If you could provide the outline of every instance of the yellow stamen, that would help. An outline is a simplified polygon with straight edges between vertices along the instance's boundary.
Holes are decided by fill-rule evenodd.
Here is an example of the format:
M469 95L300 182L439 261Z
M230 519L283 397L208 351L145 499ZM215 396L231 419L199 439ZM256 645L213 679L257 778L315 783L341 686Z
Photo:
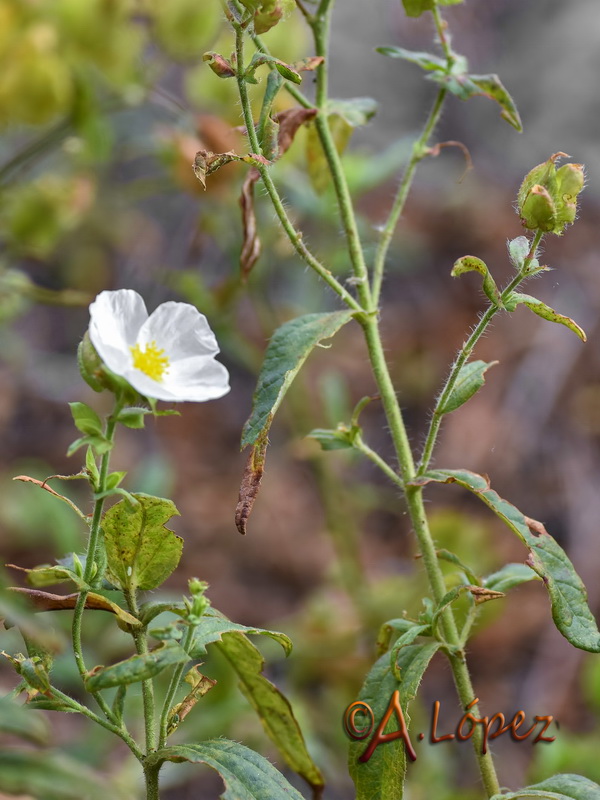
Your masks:
M169 360L167 356L163 356L165 350L157 348L156 341L152 341L146 345L145 350L142 350L139 343L130 348L133 358L133 366L143 372L152 379L158 382L162 381L162 379L169 366Z

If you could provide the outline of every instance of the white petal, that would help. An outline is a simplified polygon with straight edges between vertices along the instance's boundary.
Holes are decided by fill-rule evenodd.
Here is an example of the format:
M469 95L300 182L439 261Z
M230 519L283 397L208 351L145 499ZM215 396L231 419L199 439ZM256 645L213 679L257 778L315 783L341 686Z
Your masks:
M205 317L194 306L184 303L170 301L160 305L148 318L139 330L137 340L140 345L144 345L154 341L160 349L164 349L170 361L205 355L214 356L219 352L217 341Z
M170 402L176 402L184 399L177 396L166 387L165 383L158 382L148 376L143 372L129 365L122 374L122 377L137 391L143 396L165 401Z
M90 321L89 332L91 341L101 358L112 371L121 376L131 361L130 347L135 344L139 330L148 318L147 309L141 296L133 290L123 289L122 290L101 292L90 306Z
M163 378L162 386L165 391L170 393L179 401L201 402L222 397L230 390L228 370L211 356L196 356L191 358L177 360L171 363L168 371Z

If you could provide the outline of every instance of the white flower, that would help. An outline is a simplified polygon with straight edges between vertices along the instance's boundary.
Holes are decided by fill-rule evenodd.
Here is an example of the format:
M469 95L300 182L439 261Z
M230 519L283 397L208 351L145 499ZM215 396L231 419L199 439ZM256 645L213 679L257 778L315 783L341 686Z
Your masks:
M201 402L221 397L229 391L228 372L214 357L219 351L216 339L205 317L192 305L178 302L164 302L149 316L143 298L133 290L124 289L115 291L102 291L90 306L90 339L101 359L112 372L122 377L143 396L166 401L190 401Z

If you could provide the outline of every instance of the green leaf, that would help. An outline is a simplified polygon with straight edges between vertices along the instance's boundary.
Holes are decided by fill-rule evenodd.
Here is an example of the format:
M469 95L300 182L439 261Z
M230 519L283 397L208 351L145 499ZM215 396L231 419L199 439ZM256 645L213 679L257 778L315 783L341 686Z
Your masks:
M94 455L93 448L89 446L86 452L86 468L88 472L93 490L96 491L99 484L99 472Z
M76 451L85 446L92 447L98 455L102 455L112 449L113 444L102 435L87 435L74 441L69 447L67 451L67 456L73 455Z
M375 723L374 729L386 712L393 692L399 690L403 714L407 727L410 722L408 706L415 697L423 675L432 657L442 645L438 641L420 645L410 645L400 650L397 663L401 680L397 679L392 671L389 653L381 656L368 674L357 699L368 704L373 712ZM404 781L407 763L403 739L397 739L378 746L366 763L357 760L367 747L366 740L351 742L349 750L349 770L355 785L357 800L402 800L404 793ZM393 716L386 728L385 734L398 729L396 720Z
M329 117L336 115L342 118L350 127L354 128L364 126L376 113L378 105L375 99L367 97L359 97L345 100L333 99L329 99L326 106L326 112Z
M558 774L540 783L512 792L493 795L492 800L520 800L520 798L544 798L544 800L600 800L600 785L582 776L573 774Z
M411 51L400 47L388 46L381 46L376 48L376 51L384 55L395 58L399 58L416 64L428 71L434 71L439 70L444 72L447 68L447 64L446 59L424 52Z
M161 644L154 650L146 654L137 655L107 667L97 667L89 673L85 681L86 689L90 692L96 692L103 689L140 682L152 678L170 666L190 661L190 655L181 646L178 642L171 640Z
M129 428L136 429L144 428L145 424L144 417L148 414L152 413L151 410L140 407L128 407L122 409L117 418L117 421Z
M47 586L59 584L71 581L79 587L83 587L85 585L78 575L72 570L64 566L58 565L43 565L33 568L27 568L19 567L9 564L7 566L25 573L27 582L31 586L37 588L42 588Z
M292 649L292 643L288 636L282 633L263 629L250 627L230 621L214 608L208 608L205 613L199 626L196 630L194 638L189 650L190 656L195 659L200 658L207 653L206 647L210 644L221 641L222 634L236 632L248 635L264 635L272 638L280 644L288 656Z
M587 592L567 555L557 542L551 537L540 522L527 517L513 505L499 496L490 486L487 478L467 470L433 470L416 480L412 485L425 485L430 482L447 483L457 483L475 493L521 540L530 549L527 563L542 579L550 597L553 617L556 627L567 640L576 647L592 652L600 652L600 634L595 620L587 604Z
M582 328L571 318L560 314L546 304L534 297L518 292L513 292L507 301L506 306L509 310L513 310L519 304L524 304L537 315L552 322L564 325L575 333L584 342L588 341L586 335Z
M126 471L120 471L116 472L113 472L108 475L106 481L106 490L111 491L118 487L122 480L123 480L127 473Z
M413 644L416 638L422 635L427 635L431 630L431 626L427 625L414 625L401 635L396 641L390 652L390 663L394 674L397 679L401 681L402 677L401 669L398 664L398 658L403 648Z
M481 585L481 579L463 562L459 559L457 555L446 549L440 549L436 551L438 559L446 561L459 567L461 571L465 573L471 583L477 586Z
M229 633L224 635L217 647L223 653L238 675L240 688L258 715L268 736L278 748L289 767L306 780L313 789L324 786L323 776L309 754L299 725L288 700L262 673L265 662L261 653L245 635L238 633Z
M24 706L14 701L10 696L0 698L0 731L5 734L9 734L39 745L49 744L50 738L50 729L46 718L42 715L34 713L28 706Z
M252 412L243 429L241 446L253 445L241 485L235 519L238 530L244 535L253 505L259 490L263 472L269 430L274 416L293 380L312 351L322 340L330 338L351 319L353 312L348 311L311 314L288 321L276 330L267 348L254 395Z
M69 403L75 426L83 433L92 436L102 436L102 423L95 411L84 403L78 402Z
M242 448L248 445L253 445L270 427L273 418L293 380L312 351L321 341L333 337L341 327L349 322L354 312L348 311L308 314L286 322L276 330L267 348L263 365L260 372L254 397L252 414L245 424L242 435Z
M243 745L224 738L219 738L195 744L184 744L159 750L150 757L151 761L161 763L165 761L203 763L217 771L225 783L225 790L220 796L221 800L304 800L299 792L291 786L283 776L267 759Z
M114 505L105 514L102 522L107 558L107 578L112 583L129 591L154 589L161 585L177 566L181 557L183 542L181 538L165 527L165 523L179 512L172 501L136 492L133 496L138 504L133 506L125 500Z
M497 102L501 109L501 117L519 132L523 130L520 116L517 108L511 96L496 74L480 75L458 74L454 71L450 74L443 74L439 72L434 72L429 77L445 86L449 90L463 101L475 96L485 96Z
M508 249L510 261L517 270L521 270L530 251L531 247L531 241L525 236L520 236L508 241ZM537 259L533 259L530 264L530 269L535 269L539 267L539 263Z
M389 620L381 625L377 639L376 645L378 656L388 651L392 637L395 632L402 634L408 631L419 624L415 621L403 618Z
M491 274L486 264L480 259L473 256L467 255L455 261L451 273L452 277L456 277L468 272L475 271L481 274L483 278L483 289L490 302L499 308L503 307L501 295Z
M477 360L463 365L459 372L453 389L447 400L442 406L439 411L440 414L444 414L454 411L468 401L485 383L485 372L492 366L498 363L498 361L488 362Z
M525 564L517 563L509 563L494 573L487 576L484 580L484 587L505 593L510 589L514 587L533 580L540 580L540 577L529 567Z
M12 795L26 795L34 797L38 800L102 800L114 796L114 792L103 781L98 775L76 761L56 752L20 751L4 748L0 753L0 792Z
M260 66L265 64L269 64L273 65L280 75L285 79L297 84L302 83L302 77L292 66L269 54L259 52L255 53L244 74L244 78L246 82L254 84L259 83L255 76L256 69Z
M417 17L426 11L432 11L436 5L452 5L462 3L464 0L402 0L406 14L410 17Z
M313 429L307 436L318 441L324 451L353 448L353 444L352 431L344 427L336 429Z

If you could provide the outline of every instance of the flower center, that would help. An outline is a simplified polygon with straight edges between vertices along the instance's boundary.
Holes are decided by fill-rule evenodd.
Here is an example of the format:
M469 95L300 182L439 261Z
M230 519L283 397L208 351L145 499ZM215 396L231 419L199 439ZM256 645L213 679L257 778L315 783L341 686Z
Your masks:
M169 366L169 361L168 357L164 355L164 350L157 347L155 340L146 345L143 351L138 343L130 348L133 358L133 366L138 369L157 382L161 381Z

